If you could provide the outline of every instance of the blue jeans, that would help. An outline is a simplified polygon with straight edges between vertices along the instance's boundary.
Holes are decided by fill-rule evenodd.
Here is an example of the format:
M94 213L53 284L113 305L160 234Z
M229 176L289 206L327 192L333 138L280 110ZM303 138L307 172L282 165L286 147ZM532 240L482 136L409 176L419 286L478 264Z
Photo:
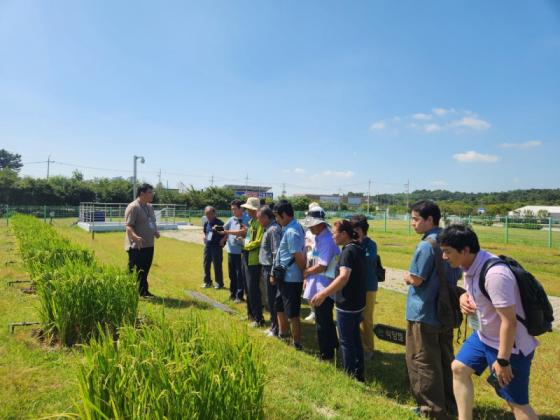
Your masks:
M337 325L339 337L339 347L342 354L343 368L349 375L355 378L359 381L364 382L364 356L359 327L362 319L362 313L348 313L337 310Z

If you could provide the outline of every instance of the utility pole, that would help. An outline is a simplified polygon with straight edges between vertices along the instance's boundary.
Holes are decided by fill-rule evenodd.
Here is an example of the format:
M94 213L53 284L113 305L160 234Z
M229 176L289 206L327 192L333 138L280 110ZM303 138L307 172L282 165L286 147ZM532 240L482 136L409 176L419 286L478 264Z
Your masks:
M408 179L406 185L405 183L406 199L406 208L408 213L409 205L409 196L410 190L409 192L410 187L410 183Z
M161 169L159 169L158 178L158 186L162 186L161 175Z
M48 156L47 165L47 174L46 178L49 179L50 169L50 165L51 161L53 163L55 162L50 160L50 155Z
M248 190L248 178L249 180L248 173L245 178L246 183L245 184L245 195L247 198Z
M139 160L143 165L145 162L145 158L142 156L133 155L133 168L132 189L132 198L133 202L136 198L137 180L137 160Z
M367 212L369 215L370 211L370 203L371 185L371 180L372 179L368 180L368 187L367 204Z
M214 184L214 176L213 173L210 179L210 182L212 188Z
M282 196L285 197L286 197L287 192L286 191L286 183L283 183L282 186Z

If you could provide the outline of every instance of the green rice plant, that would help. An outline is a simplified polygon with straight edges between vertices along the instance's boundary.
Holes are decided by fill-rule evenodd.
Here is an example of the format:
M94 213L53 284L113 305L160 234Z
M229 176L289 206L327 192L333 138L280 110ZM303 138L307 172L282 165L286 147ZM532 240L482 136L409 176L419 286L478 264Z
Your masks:
M137 283L135 275L124 270L97 264L92 251L75 245L61 236L49 225L29 216L16 215L13 219L12 227L16 235L25 266L34 281L39 301L39 314L43 325L46 338L70 346L76 343L86 342L97 335L99 323L105 329L114 333L121 325L134 323L137 317L138 301Z
M137 419L263 419L264 369L259 351L250 340L246 331L214 326L210 328L191 313L179 327L173 328L162 319L150 326L141 329L125 326L119 330L118 341L114 341L111 333L103 333L84 347L84 359L78 375L80 401L77 405L80 418L95 420L112 418Z

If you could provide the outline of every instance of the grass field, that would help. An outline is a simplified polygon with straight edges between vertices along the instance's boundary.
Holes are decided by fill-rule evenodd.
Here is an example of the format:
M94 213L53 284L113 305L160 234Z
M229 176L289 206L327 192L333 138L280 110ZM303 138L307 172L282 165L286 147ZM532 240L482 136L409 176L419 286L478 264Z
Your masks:
M403 347L377 340L375 358L366 368L367 385L363 386L346 377L339 368L315 360L316 340L313 325L305 323L303 329L305 353L297 352L279 341L265 337L260 330L249 330L251 337L262 348L263 360L266 367L265 416L272 419L367 418L401 419L412 418L406 406L412 405L407 386ZM20 328L11 336L6 328L1 328L0 335L0 418L34 418L66 412L75 412L78 364L82 357L80 349L66 350L44 347L31 338L29 329ZM185 293L186 289L197 290L202 282L202 246L162 237L157 243L155 259L150 277L151 291L164 299L140 302L140 313L154 316L164 312L171 323L178 324L191 312L213 323L224 325L243 325L244 307L232 305L238 315L228 315L191 299ZM560 344L560 333L543 335L534 363L530 394L533 405L542 418L560 418L560 354L557 349ZM15 240L4 224L0 233L5 239L0 246L0 262L2 269L0 288L0 323L4 326L11 322L36 320L37 297L23 294L15 287L8 287L5 280L26 277L15 249ZM73 241L91 247L99 261L117 265L126 265L123 233L96 234L93 242L90 234L70 225L66 220L56 221L58 230ZM503 252L518 258L542 280L554 287L554 277L558 277L558 267L554 262L554 252L545 248L535 251L519 246L488 243L482 245L495 252ZM386 266L405 268L418 239L416 235L383 233L373 230ZM376 311L376 322L403 327L405 297L400 294L380 289ZM476 379L476 418L510 418L504 403L495 396L483 377ZM203 292L212 298L229 305L228 292L208 289Z

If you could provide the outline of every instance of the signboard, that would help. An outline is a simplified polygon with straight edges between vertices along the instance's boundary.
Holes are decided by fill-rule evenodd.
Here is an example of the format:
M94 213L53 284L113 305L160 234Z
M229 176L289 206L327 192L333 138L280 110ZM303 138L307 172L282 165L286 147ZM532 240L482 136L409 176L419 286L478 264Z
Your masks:
M337 204L340 203L340 196L320 196L319 199L320 202L327 203Z
M383 324L376 324L373 329L373 331L377 338L386 341L396 344L405 345L406 343L406 330L399 328Z
M359 196L355 197L350 197L349 195L348 200L348 204L351 205L360 205L362 202L362 197Z
M263 199L268 198L273 199L273 194L274 193L270 192L245 191L241 191L239 190L234 192L237 197L245 196L248 197L257 197L261 199Z

